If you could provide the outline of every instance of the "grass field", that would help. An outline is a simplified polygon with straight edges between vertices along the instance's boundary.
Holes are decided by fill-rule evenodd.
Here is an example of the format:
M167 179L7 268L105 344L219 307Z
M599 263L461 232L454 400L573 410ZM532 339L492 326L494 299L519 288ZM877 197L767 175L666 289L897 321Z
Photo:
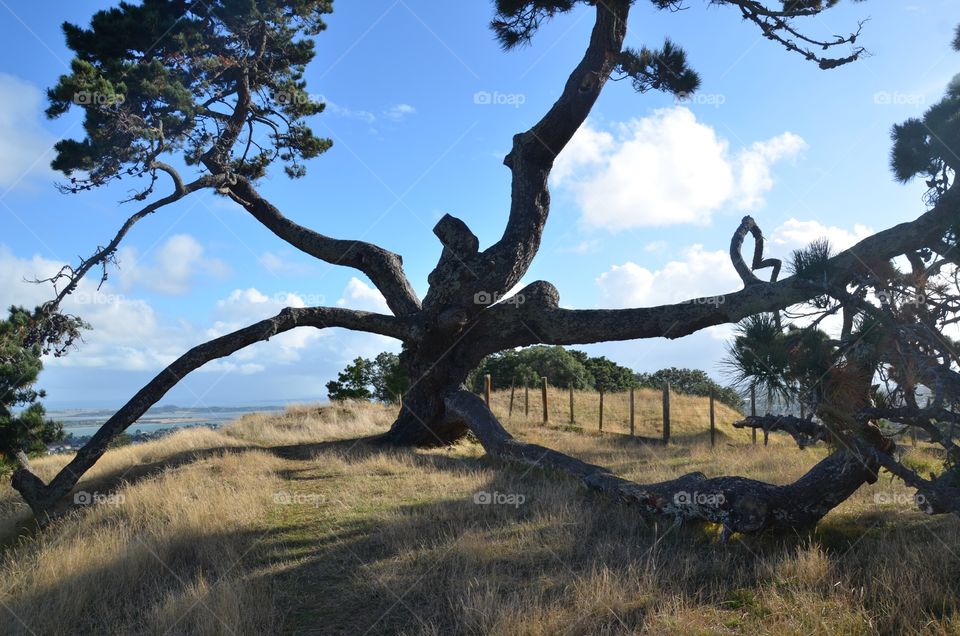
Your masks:
M390 450L357 439L386 429L394 413L388 408L350 404L334 407L297 407L280 416L249 415L220 432L190 429L156 442L110 451L78 488L100 503L83 507L38 531L9 487L0 487L4 550L0 576L0 633L5 634L381 634L480 634L781 633L785 634L960 633L960 525L954 517L928 518L911 508L907 491L886 476L845 502L809 534L739 538L718 546L716 527L681 527L650 519L584 490L573 481L534 469L519 469L486 459L476 442L436 450ZM800 450L778 437L766 448L749 446L749 434L722 425L720 443L712 451L702 438L705 427L691 401L689 418L674 412L675 445L655 448L621 436L579 432L559 420L549 428L517 416L506 424L516 435L610 467L634 481L656 481L700 469L709 475L736 474L782 483L794 479L825 454L825 449ZM44 477L51 475L67 458L51 457L37 462ZM909 451L918 468L932 461L922 448ZM477 504L478 495L501 503Z

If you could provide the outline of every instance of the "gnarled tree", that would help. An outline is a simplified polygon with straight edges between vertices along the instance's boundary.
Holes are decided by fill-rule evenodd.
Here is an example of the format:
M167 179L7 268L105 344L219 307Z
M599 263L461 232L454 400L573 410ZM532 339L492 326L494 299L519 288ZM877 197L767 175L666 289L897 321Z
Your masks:
M295 327L341 327L392 336L403 342L401 361L412 381L399 416L382 441L400 445L439 445L453 443L472 428L492 456L559 468L606 492L642 504L646 510L720 522L728 532L811 525L875 474L884 450L855 437L794 485L779 487L735 477L707 480L697 473L666 484L639 486L620 480L603 469L513 439L478 401L460 391L464 379L484 356L509 348L538 343L567 345L655 337L677 338L704 328L809 301L861 274L863 260L885 260L944 241L957 204L951 187L931 210L912 222L878 233L825 263L823 280L811 281L801 275L764 283L754 272L770 264L763 258L762 235L749 216L734 234L730 252L745 287L719 304L690 303L619 310L561 310L555 286L540 280L521 290L524 303L494 302L520 281L537 253L550 208L548 178L555 159L583 123L609 79L628 79L638 91L694 92L700 82L681 49L669 40L657 49L623 47L633 0L497 0L493 29L505 48L529 42L544 19L582 7L595 15L587 48L552 107L534 126L516 135L504 161L513 181L503 237L484 249L464 221L447 214L433 229L443 248L422 302L414 292L397 254L366 242L328 237L291 220L260 193L256 181L278 162L292 179L304 175L304 161L321 154L331 142L316 137L304 121L323 108L308 98L302 76L332 3L326 0L210 0L203 2L149 0L96 14L88 29L66 25L67 43L77 53L71 71L50 92L52 117L75 105L85 110L85 139L61 141L54 167L71 177L67 191L85 190L118 179L143 174L148 185L132 197L146 202L168 177L173 191L138 210L102 250L51 279L58 291L51 310L94 268L108 265L130 227L165 206L208 188L231 199L281 239L318 259L359 270L382 292L392 316L336 308L287 309L274 317L198 346L164 369L100 429L49 485L25 470L14 475L14 485L35 510L41 512L63 497L104 452L110 439L124 430L184 376L205 363ZM856 60L865 52L857 43L860 31L823 41L802 34L800 23L828 9L836 0L785 0L769 6L754 0L708 0L755 24L764 36L828 70ZM747 233L756 237L757 249L749 266L739 253ZM680 10L680 0L650 0L658 10ZM692 489L712 496L685 502L675 494ZM192 182L182 179L178 161L200 173Z

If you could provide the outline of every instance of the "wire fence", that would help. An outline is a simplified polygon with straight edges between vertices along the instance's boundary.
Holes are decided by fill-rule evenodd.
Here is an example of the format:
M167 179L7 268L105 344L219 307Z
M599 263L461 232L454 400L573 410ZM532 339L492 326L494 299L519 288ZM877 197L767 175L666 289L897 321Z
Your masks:
M691 437L708 436L711 445L715 445L720 435L717 430L722 429L724 435L750 435L740 429L732 429L731 423L743 417L738 411L718 401L715 395L694 396L677 393L666 382L661 389L638 388L620 392L586 391L554 387L543 377L538 387L520 386L492 391L493 379L486 375L481 395L497 417L507 420L518 420L585 431L626 435L667 444L673 436ZM751 442L757 443L754 434Z

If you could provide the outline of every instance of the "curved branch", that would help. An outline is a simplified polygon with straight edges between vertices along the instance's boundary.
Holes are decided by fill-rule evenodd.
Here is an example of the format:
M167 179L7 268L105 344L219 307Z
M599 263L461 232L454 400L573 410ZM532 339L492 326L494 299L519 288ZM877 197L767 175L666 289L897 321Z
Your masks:
M955 220L960 202L960 191L954 185L933 208L913 221L903 223L872 235L829 259L823 266L824 279L820 282L803 279L798 274L776 282L751 284L737 292L697 298L675 304L641 308L582 310L561 309L558 305L559 295L551 283L537 281L516 294L525 302L494 305L481 314L477 333L490 351L538 343L567 345L658 337L675 339L715 325L737 322L750 315L775 311L808 301L832 290L842 289L857 275L870 271L870 264L887 261L907 252L921 248L947 232ZM751 271L742 272L747 281L753 275ZM742 223L737 233L750 231Z
M45 305L49 309L56 309L65 298L73 292L87 273L97 265L106 266L113 257L124 237L137 222L161 208L176 202L194 192L205 188L214 187L222 183L222 178L206 175L188 184L183 183L178 172L166 164L155 162L154 167L169 174L174 182L174 192L145 206L128 218L110 242L104 247L100 248L90 257L81 261L77 268L66 266L56 274L46 279L39 279L32 281L36 283L49 282L56 286L61 279L66 278L68 283L63 289L56 292L56 297ZM101 279L101 284L106 280L105 271Z
M555 470L576 478L588 487L629 505L638 506L642 513L672 516L678 523L687 520L714 522L723 525L723 541L733 533L755 533L770 529L799 529L812 527L831 510L844 501L865 483L876 481L879 462L873 451L858 457L847 451L835 451L794 483L780 486L741 477L723 477L707 478L702 472L691 473L669 481L652 484L638 484L618 477L605 468L587 463L551 449L517 440L507 432L478 396L462 390L447 397L445 403L450 416L462 419L478 438L489 455L509 462Z
M790 415L780 415L768 414L764 416L750 416L732 423L734 428L744 428L759 429L763 431L765 444L770 432L782 431L792 436L802 450L818 441L823 441L829 439L829 431L824 425L811 420Z
M297 327L310 326L317 328L339 327L384 335L400 339L408 339L413 332L405 322L390 316L338 308L287 308L275 316L196 346L188 351L158 374L109 419L100 428L77 454L47 485L35 475L23 468L13 473L12 484L37 514L47 511L69 493L83 474L93 466L105 452L110 442L137 420L188 374L211 361L228 356L246 347Z
M420 311L420 302L404 272L400 256L371 243L330 238L288 219L273 205L256 191L252 184L246 178L238 177L226 189L226 194L278 237L300 250L328 263L356 268L367 275L384 297L392 312L399 317Z
M596 4L596 18L588 47L579 64L570 75L560 96L543 118L529 130L514 137L512 150L503 161L512 170L511 207L508 221L501 239L483 253L493 266L486 273L486 291L494 294L503 293L519 281L527 270L539 247L550 204L547 179L554 160L586 119L616 64L626 33L626 24L631 2L627 0L607 0Z

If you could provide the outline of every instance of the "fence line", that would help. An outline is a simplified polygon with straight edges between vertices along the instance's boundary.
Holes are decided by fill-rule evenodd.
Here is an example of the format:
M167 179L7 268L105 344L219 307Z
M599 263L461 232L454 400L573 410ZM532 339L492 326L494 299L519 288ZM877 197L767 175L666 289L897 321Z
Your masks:
M626 418L630 437L637 437L638 424L648 430L652 427L659 430L659 440L666 444L670 444L672 428L672 416L671 399L673 391L669 383L664 383L661 390L661 407L657 417L651 417L648 405L644 416L638 413L635 388L631 387L628 392L628 412L625 418L622 410L619 415L614 414L613 421L623 423ZM704 427L709 434L711 448L716 445L717 422L715 393L712 389L706 397L708 401L708 411ZM543 425L550 425L551 409L548 378L542 376L540 382L541 416L540 420ZM599 407L596 418L597 431L624 434L616 431L604 431L605 418L610 414L611 405L606 392L602 389L598 390L599 399ZM568 422L572 426L577 426L578 420L576 409L577 399L572 385L568 390L569 412ZM490 409L493 380L489 373L483 376L483 398ZM524 418L530 418L530 386L524 386ZM508 417L512 417L515 405L516 386L511 384L509 398ZM757 407L755 389L750 391L750 412L755 415ZM756 445L756 429L752 429L751 434L752 444ZM561 406L561 422L564 419Z

